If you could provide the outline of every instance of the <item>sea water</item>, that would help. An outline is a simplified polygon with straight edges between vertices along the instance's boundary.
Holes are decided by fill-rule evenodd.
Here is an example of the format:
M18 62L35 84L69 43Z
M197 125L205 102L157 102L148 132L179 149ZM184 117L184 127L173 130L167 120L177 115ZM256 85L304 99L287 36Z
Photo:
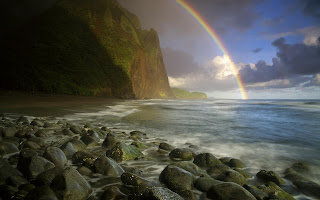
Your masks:
M211 153L218 157L232 157L240 159L247 164L249 173L257 173L260 169L272 170L281 173L295 162L306 162L314 166L320 166L320 100L223 100L209 99L207 100L135 100L121 101L98 107L92 112L84 111L64 116L68 120L89 122L127 130L140 130L152 137L164 138L169 143L176 147L187 147L191 145L199 146L198 151ZM319 183L319 177L315 179Z

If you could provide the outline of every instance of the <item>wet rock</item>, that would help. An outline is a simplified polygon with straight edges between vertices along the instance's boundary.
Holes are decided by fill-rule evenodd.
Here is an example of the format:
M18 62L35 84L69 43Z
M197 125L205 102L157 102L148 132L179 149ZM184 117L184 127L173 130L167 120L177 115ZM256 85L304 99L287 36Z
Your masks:
M161 173L159 177L160 182L164 184L171 190L177 193L183 197L188 199L192 199L194 195L191 190L192 190L193 186L193 181L194 183L195 178L191 173L185 170L180 168L173 165L168 165Z
M63 172L63 169L59 167L54 167L54 168L47 170L39 174L36 178L35 184L38 185L45 185L50 186L54 178L59 174Z
M297 162L299 163L295 163L290 167L293 169L297 172L303 173L307 173L311 171L311 167L306 163Z
M20 156L17 167L27 178L36 178L36 176L45 171L54 167L54 164L48 160L40 156L30 156L32 157L22 158L22 160Z
M140 157L143 155L142 152L135 147L131 145L127 145L124 143L120 143L118 142L114 147L106 152L106 156L109 157L118 162L120 162L128 160L132 160L136 158Z
M107 176L118 177L120 177L123 172L124 174L124 171L121 166L116 163L113 159L106 157L102 158L97 158L93 164L93 168L95 173L99 173Z
M13 144L13 143L1 141L0 144L0 151L3 155L13 153L19 152L19 150L16 145Z
M105 191L103 193L100 199L101 200L117 200L126 199L127 196L123 193L121 192L119 188L115 186L112 186Z
M170 159L177 161L188 161L193 160L194 156L193 152L191 150L184 148L175 148L177 149L172 150L169 155Z
M99 146L99 144L93 137L86 135L82 136L80 139L83 143L89 147L98 146Z
M185 161L182 161L178 162L173 162L172 165L176 166L185 170L189 172L195 176L200 176L209 177L209 176L206 172L206 171L202 169L195 164L191 162Z
M29 123L29 122L28 118L24 116L20 116L18 119L18 122L25 122Z
M246 179L254 177L252 175L241 169L237 168L233 169L238 172L246 178Z
M17 188L22 185L29 183L29 181L27 181L24 177L20 176L11 176L6 180L6 184L10 185L14 187L18 187Z
M28 184L21 185L19 188L21 190L27 191L28 192L35 188L36 186L33 184L28 183Z
M71 126L70 129L74 134L80 135L83 133L79 130L81 129L79 129L75 126Z
M233 158L229 157L224 157L219 159L221 162L222 163L226 165L228 165L229 161Z
M91 128L91 125L88 121L84 126L84 128Z
M247 190L258 200L264 200L268 198L268 195L264 192L263 192L259 189L256 187L252 185L248 185L246 183L243 187Z
M143 193L141 197L142 200L178 200L185 200L181 196L174 192L166 188L160 187L152 187L147 189L143 192Z
M292 182L293 182L297 180L307 180L309 179L305 176L303 176L295 171L295 170L291 168L287 168L284 173L285 174L284 178L290 180Z
M118 142L118 141L115 136L111 133L108 133L104 141L103 140L102 146L108 148L106 149L111 149L115 147L117 142Z
M53 124L49 122L44 122L44 126L42 127L46 128L50 128L54 127L54 124Z
M70 167L71 168L68 168L62 173L56 176L52 182L51 187L55 192L58 198L58 199L69 200L85 200L92 192L91 186L90 185L82 175L76 170Z
M43 157L47 159L55 164L55 166L63 168L67 163L67 159L64 153L60 148L56 147L47 147L43 155Z
M8 162L8 161L2 158L0 158L0 184L5 183L5 180L10 177L13 176L22 176L21 172L11 166Z
M67 141L71 143L76 151L76 152L81 151L86 151L87 149L86 145L80 140L76 139L72 139L69 141Z
M235 183L221 183L213 186L207 191L207 197L211 199L228 200L240 199L243 200L256 200L256 198L249 192L245 189L239 185Z
M30 138L26 141L29 141L33 142L37 144L41 147L45 147L46 145L45 141L41 138L33 137L31 138Z
M31 149L38 150L36 149L41 149L41 145L40 147L37 143L30 141L25 141L21 146L20 148L22 149L26 149L26 148Z
M98 133L93 130L88 130L88 133L90 137L92 137L98 144L100 141L100 135L103 136L101 134L99 135Z
M79 151L77 152L73 155L72 160L73 164L82 165L83 165L90 168L93 164L97 158L98 157L92 154L93 153L83 151Z
M47 134L42 130L38 130L35 134L36 137L47 137Z
M74 133L70 130L68 129L64 129L61 131L63 135L72 136L74 136Z
M16 128L12 127L7 127L3 129L2 132L2 136L5 137L14 137L15 135L18 131Z
M63 144L60 148L64 153L66 157L70 159L74 154L75 152L76 154L76 151L72 143L71 142L67 142Z
M0 197L6 200L8 200L12 198L14 194L14 193L18 192L18 188L8 185L1 185L0 188Z
M277 184L278 185L284 184L285 182L281 177L274 172L272 171L271 171L262 170L258 172L256 176L260 179L261 179L267 182L270 181L271 181Z
M46 186L42 186L35 188L29 192L25 198L25 200L58 200L58 199L53 191L50 187Z
M233 158L228 162L228 166L232 168L244 168L244 164L239 159L235 159Z
M212 186L220 183L224 183L221 181L206 177L200 177L194 182L194 186L199 190L203 192L207 192Z
M165 151L171 151L175 149L174 147L167 143L163 142L161 144L160 142L159 149L167 150Z
M244 176L237 172L233 170L228 170L226 171L222 174L217 177L217 179L223 181L227 182L231 182L236 183L242 186L247 183L247 181Z
M18 131L15 135L15 137L21 138L25 138L29 135L29 131L28 134L26 130L18 130Z
M228 170L230 170L230 167L226 166L228 165L221 164L218 164L214 165L207 170L207 172L210 176L215 177L216 177L224 173Z
M304 194L312 196L318 199L320 199L320 185L312 181L304 180L297 180L292 183L304 193Z
M145 144L141 142L137 141L135 141L130 144L140 149L146 149L147 148Z
M24 200L26 196L28 193L29 192L22 190L18 190L20 191L15 192L11 198L13 200Z
M84 166L82 166L77 169L80 174L83 175L87 176L91 174L92 172L90 169Z
M44 123L38 120L34 120L29 124L32 126L42 127L44 124Z
M130 133L130 137L135 140L139 140L144 137L146 136L146 134L140 131L131 131Z
M209 168L217 164L221 164L220 160L219 160L214 156L210 153L203 153L196 155L193 162L200 167L207 168Z
M277 185L273 182L269 182L263 185L259 186L258 185L258 190L259 189L263 192L267 194L268 194L269 198L274 199L281 199L292 200L296 200L292 196L283 190Z

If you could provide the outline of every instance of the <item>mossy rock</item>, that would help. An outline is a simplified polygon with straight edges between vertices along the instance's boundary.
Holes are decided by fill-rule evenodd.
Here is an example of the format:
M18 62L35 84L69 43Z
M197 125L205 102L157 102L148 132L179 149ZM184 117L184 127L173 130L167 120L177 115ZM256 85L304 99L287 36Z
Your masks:
M263 192L269 195L269 198L283 199L290 200L295 200L295 198L293 197L288 193L281 189L278 185L271 181L261 186L258 186L258 190L259 189Z
M106 156L111 158L118 162L120 162L128 160L132 160L139 157L143 156L143 154L139 149L132 145L126 145L128 144L118 142L114 147L106 152Z

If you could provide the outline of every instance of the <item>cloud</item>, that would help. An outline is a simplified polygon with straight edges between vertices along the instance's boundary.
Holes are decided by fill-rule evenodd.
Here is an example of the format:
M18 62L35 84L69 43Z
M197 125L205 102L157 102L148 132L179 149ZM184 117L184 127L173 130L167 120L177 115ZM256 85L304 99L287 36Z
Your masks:
M252 52L254 53L258 53L262 51L262 48L255 48L257 49L253 49Z
M277 18L267 19L264 20L260 23L263 25L269 27L274 27L284 23L285 21L286 20L282 17L275 17Z
M320 19L320 1L318 0L303 0L305 1L301 1L303 2L305 7L304 6L303 13L306 15L308 15L318 19Z

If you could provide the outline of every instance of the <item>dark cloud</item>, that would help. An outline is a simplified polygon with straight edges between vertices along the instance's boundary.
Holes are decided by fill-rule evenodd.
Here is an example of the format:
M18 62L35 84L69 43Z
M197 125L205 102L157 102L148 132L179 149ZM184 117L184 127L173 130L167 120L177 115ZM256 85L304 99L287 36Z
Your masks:
M1 30L0 33L8 32L17 27L28 21L34 17L41 14L43 12L57 1L58 0L1 0L0 3L1 10L0 15Z
M274 57L270 66L264 61L259 61L255 66L255 68L252 68L248 65L239 70L239 73L245 83L251 84L254 83L265 82L280 79L284 79L288 78L293 80L299 77L303 76L308 78L308 75L314 75L320 72L320 46L310 46L303 44L286 44L285 39L283 38L279 38L272 43L278 50L276 59ZM301 82L299 80L296 84Z
M303 11L304 13L305 14L311 16L315 18L320 19L320 1L318 0L304 0L301 2L303 2L305 6Z
M258 53L262 51L262 48L255 48L257 49L253 49L252 52L254 53Z
M169 48L162 48L162 52L164 61L168 75L168 76L175 77L180 77L200 70L199 64L195 62L193 56L190 54L186 52Z
M282 17L276 17L278 18L266 19L262 21L262 25L270 27L274 27L284 23L285 21L286 20Z

